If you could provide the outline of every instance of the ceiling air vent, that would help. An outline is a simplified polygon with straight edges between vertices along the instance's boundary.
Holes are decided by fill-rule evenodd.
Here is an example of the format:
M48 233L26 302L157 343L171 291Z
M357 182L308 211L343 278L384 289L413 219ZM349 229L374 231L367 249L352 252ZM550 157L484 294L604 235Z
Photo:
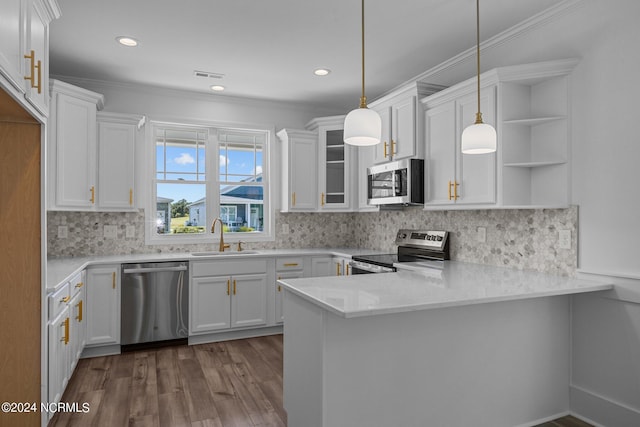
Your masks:
M212 78L216 79L220 79L224 77L224 74L211 72L201 71L195 70L194 72L194 76L199 77Z

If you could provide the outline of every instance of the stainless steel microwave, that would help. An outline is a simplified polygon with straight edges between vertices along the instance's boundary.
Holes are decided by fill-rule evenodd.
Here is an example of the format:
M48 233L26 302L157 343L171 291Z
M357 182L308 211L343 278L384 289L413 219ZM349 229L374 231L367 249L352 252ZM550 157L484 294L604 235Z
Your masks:
M405 159L374 166L367 169L368 185L368 203L374 205L415 205L424 203L424 160L420 159Z

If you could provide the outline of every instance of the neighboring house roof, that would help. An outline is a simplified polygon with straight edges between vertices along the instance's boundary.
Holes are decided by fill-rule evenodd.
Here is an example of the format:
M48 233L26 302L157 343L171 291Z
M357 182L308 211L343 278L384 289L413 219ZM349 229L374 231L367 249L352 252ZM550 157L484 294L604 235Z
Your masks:
M201 198L191 203L189 203L185 206L188 208L193 207L195 205L204 204L205 200L205 198Z
M170 203L174 200L173 199L161 197L157 197L157 203Z
M259 201L263 201L263 186L257 186L243 185L240 183L257 182L262 182L262 175L259 175L254 178L253 177L242 181L237 185L232 185L225 187L221 189L221 196L230 196Z

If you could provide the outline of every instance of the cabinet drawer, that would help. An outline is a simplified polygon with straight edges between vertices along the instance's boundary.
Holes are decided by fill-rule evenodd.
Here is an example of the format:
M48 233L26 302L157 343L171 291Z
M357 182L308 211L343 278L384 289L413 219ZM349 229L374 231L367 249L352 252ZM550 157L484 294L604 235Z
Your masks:
M287 258L278 258L276 261L276 270L279 271L300 270L304 270L304 259L301 257L289 257Z
M49 296L48 300L49 308L49 319L51 320L57 317L67 305L67 304L70 299L70 282L67 282L56 292Z
M266 273L267 267L267 261L264 259L248 261L246 260L230 260L226 260L193 262L191 264L192 277L218 276L242 274L261 273Z
M79 273L72 278L69 282L69 292L72 299L84 286L85 284L85 272L83 271Z

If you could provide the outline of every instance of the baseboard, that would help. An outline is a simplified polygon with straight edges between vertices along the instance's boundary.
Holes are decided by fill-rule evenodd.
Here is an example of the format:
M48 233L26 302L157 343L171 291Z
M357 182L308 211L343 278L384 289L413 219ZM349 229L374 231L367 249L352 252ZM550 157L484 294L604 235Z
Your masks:
M85 347L81 355L81 358L87 358L105 356L121 354L121 349L119 344L114 345L105 345L101 346Z
M575 385L570 385L570 406L572 415L585 421L597 427L635 427L640 426L640 410L631 407Z
M247 338L251 338L271 335L282 334L283 330L282 325L269 327L248 329L206 334L189 336L188 341L189 345L201 344Z
M559 418L561 418L571 414L569 411L565 411L546 417L515 426L513 427L532 427L547 423Z

